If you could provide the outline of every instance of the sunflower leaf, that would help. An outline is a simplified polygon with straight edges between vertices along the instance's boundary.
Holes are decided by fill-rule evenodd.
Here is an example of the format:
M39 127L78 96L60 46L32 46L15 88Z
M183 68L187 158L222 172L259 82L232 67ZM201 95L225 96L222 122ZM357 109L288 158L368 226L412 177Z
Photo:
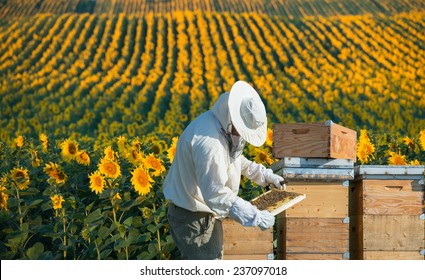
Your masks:
M44 250L44 246L42 243L38 242L32 246L32 247L28 249L26 253L28 257L30 260L34 260L39 259L42 254L43 254Z

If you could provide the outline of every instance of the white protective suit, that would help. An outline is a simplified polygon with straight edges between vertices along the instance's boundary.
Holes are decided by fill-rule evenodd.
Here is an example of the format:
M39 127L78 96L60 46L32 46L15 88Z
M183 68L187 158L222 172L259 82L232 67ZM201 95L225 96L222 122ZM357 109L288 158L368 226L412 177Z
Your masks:
M164 182L163 189L166 199L178 206L194 212L206 212L211 213L217 218L224 218L229 216L245 226L264 226L264 223L268 224L264 229L270 226L270 219L274 219L267 211L260 211L250 203L238 197L241 174L261 186L268 186L267 176L274 173L270 170L261 165L248 160L242 155L234 159L229 156L229 145L221 132L221 128L226 129L230 123L230 116L228 108L229 93L224 93L218 99L211 110L204 113L190 123L178 140L175 157ZM266 223L264 219L269 219Z

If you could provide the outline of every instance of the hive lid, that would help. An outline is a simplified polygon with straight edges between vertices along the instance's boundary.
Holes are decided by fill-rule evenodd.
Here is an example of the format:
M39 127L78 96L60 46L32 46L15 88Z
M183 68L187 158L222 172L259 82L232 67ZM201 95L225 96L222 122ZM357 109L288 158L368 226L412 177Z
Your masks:
M344 159L322 158L314 158L292 157L284 157L284 158L272 164L271 167L272 170L278 170L284 168L308 168L329 169L339 169L354 168L354 160L350 159Z
M296 193L292 192L288 192L280 190L272 189L251 200L251 203L261 210L267 210L273 215L277 215L282 212L300 202L306 198L305 194ZM269 205L265 204L264 206L259 204L265 202L270 202Z
M404 179L409 178L416 179L420 179L424 177L424 166L422 165L417 166L405 165L360 165L354 167L355 178L372 179Z

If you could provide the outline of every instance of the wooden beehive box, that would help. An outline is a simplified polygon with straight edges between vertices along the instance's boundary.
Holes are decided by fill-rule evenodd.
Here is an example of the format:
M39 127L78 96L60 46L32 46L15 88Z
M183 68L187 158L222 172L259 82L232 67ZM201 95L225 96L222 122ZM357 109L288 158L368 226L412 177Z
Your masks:
M327 158L350 159L356 160L356 150L357 132L332 122L333 121L325 121L327 122L275 124L273 127L273 156L276 158L292 157L311 158Z
M228 260L274 260L273 232L273 228L262 231L259 227L245 227L231 219L227 218L222 221L223 229L223 240L224 244L223 259Z
M349 253L348 185L348 180L354 177L354 162L342 160L303 158L285 158L274 164L272 168L282 168L277 173L282 175L288 180L287 191L305 194L306 198L293 207L279 214L277 224L277 258L282 259L349 259Z
M424 188L423 184L424 172L424 166L356 166L355 171L355 178L350 185L350 206L349 211L351 227L350 247L353 259L424 259L425 228L424 223Z

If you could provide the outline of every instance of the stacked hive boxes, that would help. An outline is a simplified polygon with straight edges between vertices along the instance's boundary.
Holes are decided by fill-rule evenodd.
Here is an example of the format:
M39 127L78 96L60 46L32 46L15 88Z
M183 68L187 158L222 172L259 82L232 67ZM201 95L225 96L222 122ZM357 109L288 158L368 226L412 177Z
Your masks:
M282 259L349 259L349 218L348 214L349 192L349 180L354 179L354 165L356 145L356 132L328 121L324 123L285 124L275 125L273 132L273 156L281 160L271 166L275 173L282 175L288 182L287 191L306 194L306 198L302 201L279 215L277 221L277 258Z
M270 229L263 231L255 227L245 227L233 220L227 218L223 220L223 239L224 244L223 255L223 259L228 260L274 260L273 235L273 229Z
M425 236L424 217L424 166L355 166L355 180L350 183L350 210L351 226L350 247L353 259L408 259L413 260L424 259L424 240Z

